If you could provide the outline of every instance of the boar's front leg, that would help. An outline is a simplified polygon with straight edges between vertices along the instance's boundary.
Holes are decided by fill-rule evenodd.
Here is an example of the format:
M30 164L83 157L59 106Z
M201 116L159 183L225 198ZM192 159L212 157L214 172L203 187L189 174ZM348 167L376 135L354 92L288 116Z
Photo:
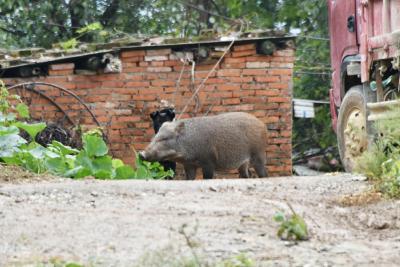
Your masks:
M203 179L212 179L214 175L214 167L211 165L204 165L206 166L202 166Z
M243 164L239 167L239 178L248 178L250 177L249 168L249 163L247 162Z
M197 167L193 165L189 164L184 164L184 168L187 181L188 180L194 180L196 176L196 173Z

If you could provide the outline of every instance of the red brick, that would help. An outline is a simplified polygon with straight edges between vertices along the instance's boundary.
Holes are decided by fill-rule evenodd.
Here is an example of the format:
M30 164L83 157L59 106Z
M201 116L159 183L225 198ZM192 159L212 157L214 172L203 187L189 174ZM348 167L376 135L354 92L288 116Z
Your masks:
M155 49L151 50L146 50L146 55L149 56L159 56L168 55L172 53L171 49Z
M124 86L124 82L122 81L118 81L119 80L115 81L104 81L101 83L101 87L106 88L119 88Z
M135 50L131 51L125 51L121 53L121 58L126 58L133 57L144 56L146 54L145 51L146 50Z
M278 103L285 102L290 102L291 100L291 98L289 97L269 97L268 100L268 102L274 102Z
M206 80L205 84L213 84L226 83L226 80L222 78L208 78L210 79Z
M151 85L154 86L176 86L176 81L170 80L155 80L151 82Z
M146 62L142 61L138 63L138 66L141 67L146 67L150 66L150 62Z
M167 66L173 67L174 66L180 66L183 64L179 61L175 60L166 60L165 62L164 60L164 65Z
M287 83L269 83L268 86L269 88L282 89L289 89L289 84Z
M132 100L140 100L149 101L153 101L157 99L157 96L155 95L150 94L146 95L141 94L137 95L134 95L132 96Z
M110 97L106 95L96 95L94 96L89 96L85 98L85 101L94 103L96 102L100 102L105 101ZM59 101L59 100L60 99L56 100Z
M257 55L252 55L254 56L250 56L245 58L246 62L271 62L274 58L273 56Z
M272 76L268 75L266 76L259 76L255 77L255 80L258 82L267 82L265 83L272 82L279 82L281 76Z
M266 102L266 98L264 97L243 97L241 98L242 102L243 103L247 104L248 103L252 104L257 103L264 103Z
M254 49L250 49L252 50L245 50L236 52L232 52L232 57L244 57L254 55L256 54L256 50Z
M147 146L149 144L145 143L136 143L132 146L134 146L135 150L140 151L140 150L144 150Z
M252 43L250 44L238 45L234 45L233 50L234 51L240 51L251 50L255 50L255 48L256 48L254 43Z
M233 97L233 93L228 91L223 91L225 92L213 92L209 94L209 97L212 98L229 98Z
M241 104L243 105L234 106L234 111L249 111L254 110L254 106L250 104Z
M49 70L49 72L48 72L50 76L63 76L71 74L73 74L73 69L66 69L64 70Z
M230 98L226 99L223 99L222 101L223 105L229 105L240 104L240 99L238 98Z
M242 84L241 87L242 89L247 90L264 90L268 87L267 86L266 84L258 83L250 83L246 84Z
M271 75L290 75L292 74L292 70L290 69L270 69L272 70L268 70L268 74Z
M242 70L240 69L222 69L217 71L217 76L220 77L239 77L241 74Z
M99 82L86 82L84 83L76 83L77 89L93 89L101 87L101 83Z
M63 64L56 64L50 65L49 71L50 70L73 70L75 66L75 64L73 63L65 63Z
M147 67L147 71L152 72L171 72L172 70L172 68L170 67Z
M240 90L241 87L240 84L218 84L217 87L220 90L227 91L231 91Z
M130 82L126 82L125 86L128 87L146 87L150 86L150 82L148 81L128 81Z
M249 96L254 96L255 94L255 90L242 90L240 91L233 91L232 94L233 92L233 97Z
M224 64L239 63L244 63L246 62L246 58L225 58L223 61Z
M280 94L280 90L274 89L266 89L264 90L258 90L256 91L256 95L261 96L279 96Z
M140 128L148 128L152 125L148 122L137 122L139 123L135 123L135 127Z
M137 73L144 72L148 69L145 67L127 67L129 68L124 68L124 72L127 73Z
M141 62L143 60L143 56L133 56L131 57L127 57L123 58L122 62L123 64L128 63L134 63Z
M246 63L226 63L222 64L223 69L224 68L237 69L242 69L246 67Z
M294 55L294 50L292 49L286 49L284 50L278 50L273 54L276 56L287 56L289 57Z
M253 76L265 76L267 74L267 70L261 69L244 69L243 71L243 75L246 76L248 75ZM273 73L272 75L274 75Z

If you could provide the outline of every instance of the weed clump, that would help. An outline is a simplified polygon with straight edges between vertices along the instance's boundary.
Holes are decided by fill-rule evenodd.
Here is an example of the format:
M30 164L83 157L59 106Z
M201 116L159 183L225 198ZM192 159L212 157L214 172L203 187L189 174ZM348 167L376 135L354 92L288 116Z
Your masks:
M396 111L399 116L383 119L375 122L374 127L376 134L375 139L367 151L366 151L356 160L355 171L364 174L374 185L374 189L378 192L389 198L400 198L400 126L400 110Z

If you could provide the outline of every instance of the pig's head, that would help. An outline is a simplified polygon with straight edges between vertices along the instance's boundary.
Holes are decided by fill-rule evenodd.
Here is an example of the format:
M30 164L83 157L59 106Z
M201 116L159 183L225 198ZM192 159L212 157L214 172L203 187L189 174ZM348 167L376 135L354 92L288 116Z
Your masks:
M140 152L139 155L144 160L152 162L157 161L166 161L164 160L178 161L182 156L182 155L178 140L183 133L184 127L184 121L174 122L165 122L161 127L158 132L154 137L151 142L144 151Z
M153 127L156 134L157 133L164 122L173 121L173 120L175 117L175 112L173 108L166 108L159 111L152 112L150 115L151 118L153 123Z

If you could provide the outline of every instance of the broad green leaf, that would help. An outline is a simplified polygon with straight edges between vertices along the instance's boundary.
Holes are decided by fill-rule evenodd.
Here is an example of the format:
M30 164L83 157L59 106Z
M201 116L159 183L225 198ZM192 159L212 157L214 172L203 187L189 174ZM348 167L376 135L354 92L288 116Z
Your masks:
M21 118L29 118L30 116L29 109L27 105L23 103L19 103L16 107L16 109L18 113Z
M76 157L75 163L77 167L80 166L85 167L85 168L90 170L94 170L93 165L92 159L87 155L86 151L82 150Z
M45 165L48 170L52 173L57 175L61 175L64 176L67 170L66 162L61 158L59 157L57 158L47 158L45 161Z
M125 165L122 160L118 159L113 159L112 162L112 166L115 170L116 169Z
M96 156L103 156L107 154L108 152L108 148L106 144L102 138L98 136L92 135L87 135L87 134L83 136L83 144L84 142L83 149L85 150L89 157Z
M0 136L0 157L12 157L14 153L19 151L19 147L23 144L27 143L27 141L17 134L8 134L10 135L6 135Z
M80 166L81 167L77 167L74 172L71 173L74 173L73 177L76 178L82 178L92 175L92 174L91 170L88 169L84 167ZM67 174L69 174L68 172Z
M38 159L44 159L45 155L46 155L47 149L44 147L40 145L36 145L33 149L26 151L30 154L35 158Z
M15 121L16 117L16 114L14 113L10 113L6 114L6 115L0 112L0 122L6 122L6 121L10 122Z
M17 127L13 126L0 126L0 136L2 136L12 134L19 134L19 129Z
M100 170L94 173L95 178L100 179L113 179L111 170L110 171L102 169L103 170Z
M116 168L116 173L115 178L118 179L132 179L136 178L136 174L134 170L131 166L125 165L123 166L119 166L121 167Z
M98 158L93 159L93 167L96 169L101 170L99 169L111 170L113 166L112 165L112 159L110 156L106 155L107 156L96 157Z
M45 172L46 169L44 165L44 161L40 159L36 158L31 154L30 153L25 151L26 152L21 152L20 151L19 156L21 160L21 166L35 173L39 173L38 174Z
M16 126L18 126L17 127L26 131L30 136L33 140L34 140L37 134L46 128L46 124L44 123L36 123L30 124L23 122L16 122L12 124Z
M58 149L61 153L63 155L78 154L80 150L72 148L63 144L62 143L55 140L53 140L51 146L52 146Z
M151 176L147 169L143 166L139 166L136 171L136 179L146 179L151 178Z
M17 155L14 154L10 157L1 157L1 158L6 164L11 165L21 165L21 161Z

